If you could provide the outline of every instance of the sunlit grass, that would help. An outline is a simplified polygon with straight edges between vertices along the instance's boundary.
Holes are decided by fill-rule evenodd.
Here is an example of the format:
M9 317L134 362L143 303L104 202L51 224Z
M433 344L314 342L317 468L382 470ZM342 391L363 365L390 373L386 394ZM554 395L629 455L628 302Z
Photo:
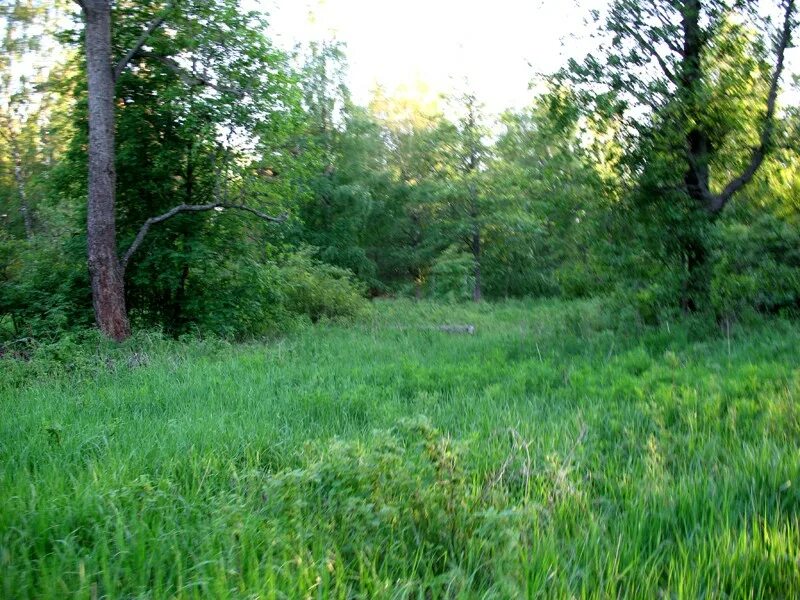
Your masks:
M310 598L637 597L795 597L800 594L799 333L796 323L774 320L735 326L728 338L701 321L624 335L598 303L510 303L475 306L379 302L372 317L357 325L316 327L265 345L230 346L215 342L176 343L142 337L122 348L96 348L85 342L48 350L28 363L2 361L0 441L0 595L8 598L119 597ZM437 329L440 324L474 323L476 335L448 334Z

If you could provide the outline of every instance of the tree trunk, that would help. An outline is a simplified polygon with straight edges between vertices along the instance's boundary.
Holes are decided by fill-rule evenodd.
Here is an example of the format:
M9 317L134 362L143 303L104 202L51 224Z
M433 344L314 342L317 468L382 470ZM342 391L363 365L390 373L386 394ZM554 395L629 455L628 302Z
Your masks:
M467 137L469 155L466 167L466 174L469 182L469 217L472 228L471 239L466 239L473 258L473 288L472 297L474 302L480 302L482 298L481 265L481 235L479 218L480 214L479 200L474 177L477 176L481 161L480 136L478 129L478 106L474 95L468 94L465 98L467 113L464 125L464 133Z
M482 299L481 260L481 238L480 225L478 220L479 212L477 193L474 184L470 186L471 203L470 214L472 222L472 230L471 249L473 257L473 275L474 279L473 292L473 302L480 302Z
M682 28L683 32L683 44L680 74L681 91L687 114L696 115L700 113L697 95L699 86L702 80L702 54L704 43L700 22L701 0L685 0L683 8ZM688 194L698 206L705 206L707 199L706 194L709 189L709 158L712 150L709 136L696 124L686 135L686 147L688 154L687 168L684 179Z
M20 211L22 215L25 229L26 238L30 240L33 236L33 232L32 219L25 189L25 182L22 165L22 161L16 136L12 132L11 137L11 148L14 165L14 176L20 203Z
M482 298L481 264L481 249L480 230L478 225L474 222L473 227L472 247L473 253L473 273L474 277L473 298L473 302L480 302Z
M684 257L686 273L683 285L681 303L683 310L687 312L696 312L709 304L710 291L711 269L710 253L708 248L711 220L703 208L695 208L697 214L693 222L687 226L687 230L681 242L682 252Z
M418 252L423 240L421 222L419 215L416 211L411 211L409 217L413 227L410 234L410 245L414 262L419 260ZM413 280L415 299L418 301L423 298L423 270L421 266L417 265L409 268L409 273Z
M415 299L418 301L422 300L423 296L422 275L420 269L412 269L411 275L413 280L414 290Z
M184 321L184 313L183 309L186 296L186 290L188 279L190 272L190 266L187 260L182 267L179 283L174 295L173 302L172 318L169 327L176 335L182 332Z
M184 318L183 309L186 296L186 288L190 271L190 265L188 257L184 256L184 260L178 285L173 296L171 322L168 327L177 335L182 332ZM194 185L195 181L193 155L193 145L190 143L187 149L187 161L185 175L185 187L184 200L185 204L190 205L194 203ZM180 234L182 238L182 242L181 246L184 253L187 253L187 240L188 236L185 231Z
M692 202L690 219L694 222L685 225L688 230L681 241L686 271L686 279L684 283L681 304L685 311L697 311L708 302L709 288L709 253L707 249L708 229L705 225L709 218L707 207L710 178L709 164L712 147L710 136L696 124L686 133L687 164L684 179L686 191ZM683 44L680 75L681 92L687 113L694 116L700 113L697 95L702 78L702 53L704 45L703 33L700 24L701 0L684 0L682 26L683 32Z
M86 25L85 30L85 45L88 80L89 136L88 160L89 164L87 225L87 249L93 304L97 325L103 333L114 340L121 341L130 336L130 328L125 303L123 272L117 253L115 222L115 168L114 83L111 62L111 2L107 0L84 0Z

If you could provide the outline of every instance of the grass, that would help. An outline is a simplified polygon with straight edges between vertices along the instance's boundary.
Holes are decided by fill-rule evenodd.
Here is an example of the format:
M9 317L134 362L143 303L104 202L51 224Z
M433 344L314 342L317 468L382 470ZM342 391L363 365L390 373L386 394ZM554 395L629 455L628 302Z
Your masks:
M514 303L454 306L394 301L377 304L373 316L354 326L322 325L268 344L232 346L213 341L170 342L143 336L120 348L69 340L36 353L30 361L0 360L0 595L5 598L534 598L538 597L787 598L800 596L800 410L800 333L795 322L776 320L738 324L728 336L699 321L623 334L599 303ZM442 323L474 323L476 335L448 334L435 328Z

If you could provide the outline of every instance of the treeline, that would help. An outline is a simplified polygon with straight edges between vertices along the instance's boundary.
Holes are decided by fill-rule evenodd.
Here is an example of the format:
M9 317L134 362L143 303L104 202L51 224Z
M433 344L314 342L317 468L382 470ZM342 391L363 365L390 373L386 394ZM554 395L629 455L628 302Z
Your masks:
M419 90L376 90L368 106L354 105L346 86L346 51L333 43L318 43L289 54L273 45L264 16L243 11L238 0L122 1L87 0L64 6L36 0L12 0L2 10L0 178L0 336L15 338L39 336L98 323L110 336L126 336L103 325L102 270L117 278L124 298L123 315L134 327L161 328L174 335L196 331L240 338L267 334L302 320L356 315L368 296L397 295L472 301L527 296L609 296L626 318L653 324L687 310L729 320L751 311L790 312L800 310L800 187L797 110L780 102L786 56L797 18L794 0L776 0L772 16L754 4L713 0L614 1L597 28L606 41L584 61L574 61L548 79L548 90L530 107L490 119L479 102L479 90L463 89L441 98ZM86 188L90 155L100 165L88 124L101 105L93 63L111 83L113 196ZM90 60L98 15L111 18L109 59ZM114 256L91 254L111 228ZM111 211L97 212L97 202L110 202Z

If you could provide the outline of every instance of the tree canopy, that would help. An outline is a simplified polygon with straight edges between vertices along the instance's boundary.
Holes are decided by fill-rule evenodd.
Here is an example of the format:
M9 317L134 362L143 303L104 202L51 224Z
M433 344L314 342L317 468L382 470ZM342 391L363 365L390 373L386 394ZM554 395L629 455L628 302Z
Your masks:
M359 106L348 89L348 48L326 39L290 51L275 44L269 19L234 0L77 1L69 3L15 0L0 10L3 51L0 61L0 329L7 336L43 335L94 322L111 338L124 339L133 327L158 327L176 335L195 330L238 338L265 335L299 319L354 314L366 296L405 295L477 301L524 296L609 296L647 323L683 310L730 318L748 311L797 311L800 305L798 109L785 103L786 61L798 20L795 1L751 2L724 0L614 0L596 17L597 48L543 78L547 86L532 105L491 116L480 103L481 91L464 85L440 97L421 85L392 90L376 86L369 102Z

